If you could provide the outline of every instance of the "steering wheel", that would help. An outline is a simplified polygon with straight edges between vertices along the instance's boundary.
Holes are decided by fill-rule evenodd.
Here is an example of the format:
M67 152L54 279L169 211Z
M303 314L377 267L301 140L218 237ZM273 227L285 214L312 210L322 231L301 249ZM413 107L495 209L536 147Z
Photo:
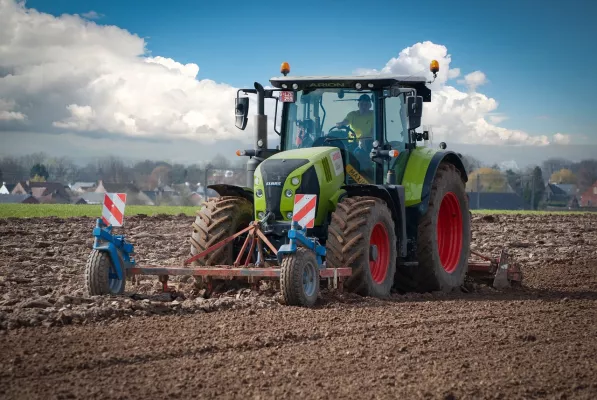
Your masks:
M343 147L350 151L354 150L357 144L355 131L349 126L343 125L345 126L334 126L328 130L328 133L323 141L327 143L331 142L335 142L339 144L338 142L342 143ZM336 134L332 134L332 131L340 132L340 134L333 132ZM349 142L350 139L353 142Z
M356 134L353 129L349 126L348 125L344 125L342 126L332 126L328 131L328 132L327 136L332 138L339 139L352 139L356 138ZM343 136L331 136L331 131L339 131L343 132ZM352 135L349 134L352 133Z

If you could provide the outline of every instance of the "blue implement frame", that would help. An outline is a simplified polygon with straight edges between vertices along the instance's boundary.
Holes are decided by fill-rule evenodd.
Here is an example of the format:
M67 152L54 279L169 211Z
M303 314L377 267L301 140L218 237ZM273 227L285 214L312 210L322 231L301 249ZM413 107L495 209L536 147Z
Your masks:
M296 221L291 221L291 228L288 232L289 243L281 246L280 247L277 253L278 262L281 263L284 254L294 254L297 250L297 241L306 247L315 252L319 270L324 269L325 267L322 261L322 257L325 257L326 253L326 248L320 244L316 238L307 238L306 233L306 229L301 227Z
M126 269L132 268L137 264L132 255L134 252L134 247L132 243L126 242L124 235L112 235L113 225L107 226L100 217L96 221L96 225L93 230L94 241L93 245L93 249L107 252L109 254L117 276L109 276L113 279L125 280L126 275Z

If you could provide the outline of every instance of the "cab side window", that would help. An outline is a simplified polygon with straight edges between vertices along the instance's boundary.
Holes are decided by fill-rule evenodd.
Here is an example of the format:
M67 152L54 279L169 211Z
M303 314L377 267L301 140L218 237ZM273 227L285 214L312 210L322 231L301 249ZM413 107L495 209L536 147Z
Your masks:
M408 140L407 132L408 120L406 114L406 108L403 100L403 96L385 98L385 109L384 142L389 143L392 147L394 149L401 151L405 149L405 144Z

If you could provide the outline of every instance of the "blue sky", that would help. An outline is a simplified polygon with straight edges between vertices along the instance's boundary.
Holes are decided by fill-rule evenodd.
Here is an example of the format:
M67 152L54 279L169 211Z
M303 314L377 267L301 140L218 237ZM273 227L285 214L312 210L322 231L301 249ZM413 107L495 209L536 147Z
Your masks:
M563 2L549 0L491 1L456 0L446 1L355 1L351 0L259 1L150 1L125 3L120 1L28 0L27 6L56 15L63 13L84 13L92 10L103 15L97 22L101 24L113 24L146 38L151 54L172 58L181 63L193 62L200 66L199 78L207 78L237 86L251 86L254 79L266 84L270 76L277 75L281 61L289 61L295 74L350 74L357 68L381 68L404 48L426 40L446 46L452 57L452 68L460 68L463 75L476 70L484 72L489 80L479 91L497 100L500 105L497 111L510 117L499 125L507 128L524 130L532 134L552 134L558 132L589 135L597 143L597 117L592 97L597 86L594 82L592 67L597 65L597 54L593 40L597 35L594 18L597 13L597 3L589 0L571 0Z

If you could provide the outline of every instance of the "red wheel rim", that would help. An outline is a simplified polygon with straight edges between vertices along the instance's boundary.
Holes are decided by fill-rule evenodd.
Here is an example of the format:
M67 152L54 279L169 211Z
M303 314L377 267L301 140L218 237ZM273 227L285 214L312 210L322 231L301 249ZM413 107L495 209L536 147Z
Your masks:
M449 273L453 272L456 268L459 262L462 249L462 234L463 230L462 217L459 201L454 193L448 191L442 200L440 207L437 224L437 239L440 261L445 271Z
M375 283L381 284L385 279L388 269L390 253L389 255L390 244L387 231L385 227L382 223L377 223L372 230L370 241L370 246L375 245L377 248L377 259L374 261L369 261L372 278Z

